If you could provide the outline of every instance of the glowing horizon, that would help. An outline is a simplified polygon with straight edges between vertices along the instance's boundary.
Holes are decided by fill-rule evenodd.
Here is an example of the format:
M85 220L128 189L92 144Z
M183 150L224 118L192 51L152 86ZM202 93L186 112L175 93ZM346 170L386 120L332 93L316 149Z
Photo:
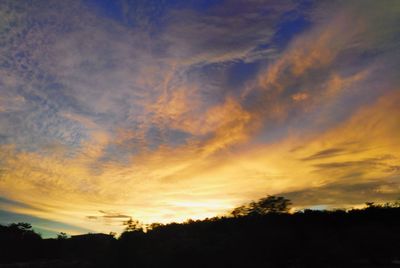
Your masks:
M70 233L122 231L121 222L131 217L145 223L182 221L223 215L236 206L269 195L282 195L292 200L295 207L358 207L367 201L384 202L400 198L400 30L400 1L377 1L147 1L143 2L96 0L52 1L7 1L0 2L0 224L15 221L29 221L39 230Z

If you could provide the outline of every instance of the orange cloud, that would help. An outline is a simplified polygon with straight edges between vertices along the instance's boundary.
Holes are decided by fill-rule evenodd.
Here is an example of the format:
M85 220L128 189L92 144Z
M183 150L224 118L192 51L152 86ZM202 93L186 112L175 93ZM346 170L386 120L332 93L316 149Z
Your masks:
M119 212L147 222L160 221L164 222L206 217L221 214L239 204L268 194L322 187L330 183L343 180L345 176L351 176L351 182L395 180L398 178L399 155L400 143L398 136L400 132L400 111L397 104L400 100L399 91L394 91L378 100L372 107L362 108L347 121L320 134L316 133L305 136L292 136L272 144L260 144L250 147L227 150L219 150L228 144L235 144L245 138L247 133L243 128L251 118L232 100L228 100L223 106L214 109L209 122L219 122L215 138L204 144L195 143L175 148L169 147L162 147L152 152L144 152L134 157L131 163L124 165L110 165L100 173L93 172L90 157L83 161L88 153L83 150L81 155L68 159L54 155L47 156L34 153L17 153L12 146L2 147L1 158L7 160L1 182L2 195L37 206L44 211L28 210L30 214L86 227L101 231L118 230L122 229L117 220L111 220L108 226L98 221L88 221L86 216L91 215L99 209ZM384 185L378 189L382 193L388 190ZM353 175L360 171L369 170L361 175ZM207 154L199 154L199 150L205 150ZM346 199L336 201L346 204Z
M307 93L303 92L298 93L294 94L291 96L292 100L297 102L299 101L303 101L307 99L309 98L307 97L309 97Z

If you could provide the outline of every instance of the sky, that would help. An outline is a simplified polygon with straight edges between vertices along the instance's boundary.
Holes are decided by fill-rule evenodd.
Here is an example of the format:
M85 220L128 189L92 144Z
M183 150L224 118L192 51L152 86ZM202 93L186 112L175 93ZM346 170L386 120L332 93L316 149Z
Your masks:
M158 0L139 1L117 0L19 0L2 0L0 4L0 224L21 221L29 222L46 237L61 232L71 233L123 231L122 223L131 217L145 223L168 223L224 215L239 205L270 195L281 195L292 200L294 208L343 208L360 207L366 202L388 202L400 198L400 0L311 1L264 0Z

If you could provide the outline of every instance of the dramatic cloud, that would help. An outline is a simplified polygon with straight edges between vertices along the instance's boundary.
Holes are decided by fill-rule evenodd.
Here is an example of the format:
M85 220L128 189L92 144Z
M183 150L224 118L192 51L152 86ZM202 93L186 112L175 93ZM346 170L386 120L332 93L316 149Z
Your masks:
M400 196L400 90L399 85L400 40L399 29L400 5L398 1L204 1L149 1L133 3L124 0L112 1L16 1L0 2L0 210L1 223L25 217L44 230L78 233L86 230L108 232L122 230L122 222L132 217L147 223L181 221L221 215L244 202L270 194L283 194L292 199L297 209L310 206L339 207L359 206L368 201L386 202Z

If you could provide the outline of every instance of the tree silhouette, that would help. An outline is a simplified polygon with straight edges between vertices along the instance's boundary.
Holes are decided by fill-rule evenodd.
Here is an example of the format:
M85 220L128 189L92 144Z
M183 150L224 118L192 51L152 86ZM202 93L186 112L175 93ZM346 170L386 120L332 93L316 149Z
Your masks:
M18 222L20 223L14 223L10 224L11 229L12 228L14 227L19 229L20 230L24 231L28 231L32 228L31 224L22 222Z
M62 240L64 240L68 238L68 235L64 232L59 232L61 233L57 234L57 239Z
M240 217L245 216L249 214L249 206L247 205L243 205L241 206L240 206L234 209L231 213L232 216L236 217Z
M13 223L9 225L8 226L8 232L13 235L21 238L22 239L39 239L41 238L40 234L39 234L32 230L32 228L31 224L22 222L18 222L20 223Z
M138 220L134 220L131 218L128 220L123 222L123 224L125 227L125 232L129 232L138 231L142 232L144 228L144 225L140 222Z
M287 213L290 209L291 202L290 200L280 196L276 197L277 196L268 196L264 198L262 198L257 202L252 202L250 205L250 213L254 213L258 214L263 215L270 213Z
M246 205L243 205L236 208L231 212L231 216L238 217L250 215L263 215L271 213L285 213L289 212L290 208L291 202L290 200L280 196L273 196L269 195L268 197L262 198L257 201L254 201Z

